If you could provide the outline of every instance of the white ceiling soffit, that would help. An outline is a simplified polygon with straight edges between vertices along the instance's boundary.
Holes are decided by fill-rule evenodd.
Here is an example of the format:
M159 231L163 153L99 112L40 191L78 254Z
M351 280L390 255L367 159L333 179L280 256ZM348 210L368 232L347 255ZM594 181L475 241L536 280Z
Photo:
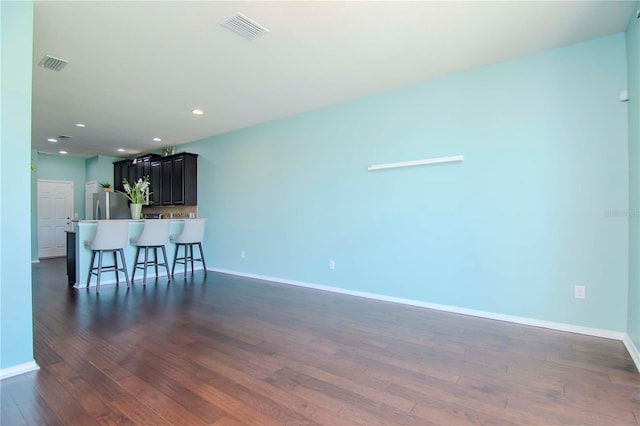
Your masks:
M132 156L195 140L462 71L624 31L634 11L635 1L226 1L34 1L34 15L32 148L49 154L67 150L71 156L90 157L97 155ZM238 12L271 31L248 43L219 24ZM46 54L71 62L61 73L36 66ZM65 134L74 137L52 144L46 139ZM206 113L196 117L190 112L197 107ZM74 126L84 122L84 128Z
M229 29L239 35L250 41L268 32L269 30L239 12L238 12L219 24Z

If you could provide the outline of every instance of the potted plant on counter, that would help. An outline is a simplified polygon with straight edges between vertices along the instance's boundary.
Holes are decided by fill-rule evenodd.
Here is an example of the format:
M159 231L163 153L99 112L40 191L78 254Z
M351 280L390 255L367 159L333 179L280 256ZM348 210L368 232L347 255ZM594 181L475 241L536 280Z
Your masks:
M141 214L142 204L147 200L150 193L149 190L149 176L144 176L133 184L129 183L126 178L123 178L123 185L125 192L122 192L131 202L130 206L132 219L137 220L141 219Z

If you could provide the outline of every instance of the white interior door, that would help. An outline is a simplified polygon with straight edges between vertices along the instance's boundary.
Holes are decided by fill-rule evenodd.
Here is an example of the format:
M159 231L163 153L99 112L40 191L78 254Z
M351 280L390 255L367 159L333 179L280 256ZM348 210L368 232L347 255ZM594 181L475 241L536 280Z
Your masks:
M38 195L37 201L38 215L38 258L66 256L66 230L71 230L73 211L73 181L40 180L39 178L37 187Z
M98 186L97 181L90 181L85 183L85 219L89 220L93 219L93 196L97 191Z

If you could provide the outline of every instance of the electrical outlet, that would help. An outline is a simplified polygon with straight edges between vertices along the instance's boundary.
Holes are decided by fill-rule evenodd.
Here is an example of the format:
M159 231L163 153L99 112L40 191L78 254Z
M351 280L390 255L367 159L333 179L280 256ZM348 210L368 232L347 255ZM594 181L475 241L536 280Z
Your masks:
M240 254L240 257L244 259L245 257L245 252L243 249Z
M576 285L575 287L574 285L574 297L577 299L586 299L586 290L585 286Z
M329 269L333 270L334 268L335 270L335 264L334 260L330 260L329 263Z

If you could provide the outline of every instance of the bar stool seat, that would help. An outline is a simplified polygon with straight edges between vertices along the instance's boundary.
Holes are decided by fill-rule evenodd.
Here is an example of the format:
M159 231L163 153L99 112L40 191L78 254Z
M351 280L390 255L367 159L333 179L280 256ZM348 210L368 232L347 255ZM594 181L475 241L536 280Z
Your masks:
M96 292L99 292L101 274L104 272L115 272L116 279L116 283L119 284L119 272L124 273L127 286L129 286L129 280L123 248L127 246L128 230L128 221L124 220L101 220L97 222L96 236L91 240L84 241L85 247L92 250L92 254L87 282L87 287L89 287L92 274L97 276ZM109 252L113 253L114 265L103 266L103 256L104 252ZM119 267L116 253L119 253L122 263L122 267ZM96 255L98 253L98 267L94 266Z
M135 279L135 274L137 269L143 269L143 285L146 285L147 272L147 268L151 266L155 267L155 275L158 279L158 266L164 266L169 280L170 280L166 251L165 246L169 239L170 228L170 220L152 219L144 221L144 227L142 233L137 237L130 239L131 244L136 246L136 254L131 278L132 284ZM164 263L158 263L158 248L162 249ZM153 249L153 261L148 261L148 249ZM139 261L140 250L144 248L144 261Z
M198 261L202 263L204 270L204 276L208 275L202 247L202 241L204 237L206 219L186 219L184 222L184 227L181 233L170 237L170 241L175 244L175 251L171 274L173 277L176 263L180 263L184 264L184 278L186 281L188 265L186 264L191 263L191 272L193 275L194 269L194 261ZM200 258L194 258L193 253L193 248L196 244L199 248ZM184 247L184 256L178 257L179 247Z

